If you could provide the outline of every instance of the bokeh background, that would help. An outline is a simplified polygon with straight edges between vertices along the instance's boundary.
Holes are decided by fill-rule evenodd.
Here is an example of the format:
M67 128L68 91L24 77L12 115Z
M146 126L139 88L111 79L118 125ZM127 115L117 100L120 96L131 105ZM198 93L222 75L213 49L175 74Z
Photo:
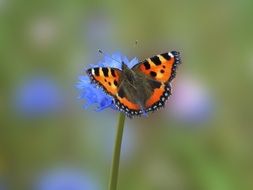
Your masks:
M1 86L0 101L0 190L103 190L107 188L117 117L118 113L111 110L95 112L95 107L91 107L87 110L83 109L84 100L78 100L79 92L75 86L87 65L96 63L103 58L97 51L98 47L108 53L119 51L131 58L136 57L141 60L147 57L172 50L180 50L183 64L179 68L177 77L173 83L173 95L168 102L166 108L153 114L146 118L127 119L124 137L120 169L119 190L137 189L142 190L235 190L239 189L248 190L253 189L253 103L252 99L253 63L253 2L249 0L213 1L167 1L163 0L151 1L83 0L66 1L0 0L0 82ZM133 45L138 39L138 46Z

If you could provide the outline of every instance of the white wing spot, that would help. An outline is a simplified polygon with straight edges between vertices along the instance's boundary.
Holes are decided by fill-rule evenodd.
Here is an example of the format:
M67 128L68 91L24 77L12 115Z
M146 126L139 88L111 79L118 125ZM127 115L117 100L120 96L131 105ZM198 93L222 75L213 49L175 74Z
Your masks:
M173 58L175 56L170 52L169 51L168 55Z
M93 75L95 75L95 73L94 69L91 69L92 76Z

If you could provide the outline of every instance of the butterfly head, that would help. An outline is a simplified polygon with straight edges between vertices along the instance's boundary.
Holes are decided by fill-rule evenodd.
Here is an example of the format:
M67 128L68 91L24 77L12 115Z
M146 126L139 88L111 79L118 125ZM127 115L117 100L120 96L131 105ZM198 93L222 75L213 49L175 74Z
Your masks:
M130 70L126 63L123 61L121 62L122 66L121 70L122 68L122 71Z
M122 80L125 80L129 82L133 85L133 81L136 77L136 75L134 71L128 67L128 65L122 61L122 66L121 71L122 69L122 74L121 76Z

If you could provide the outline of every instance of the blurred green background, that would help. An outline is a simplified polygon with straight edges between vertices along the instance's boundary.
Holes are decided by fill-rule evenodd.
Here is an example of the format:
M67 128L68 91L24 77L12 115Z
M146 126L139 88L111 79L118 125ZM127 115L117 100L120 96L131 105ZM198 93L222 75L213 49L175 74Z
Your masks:
M173 84L173 95L164 109L153 114L148 117L126 120L119 181L119 190L139 189L144 190L197 190L248 190L253 189L253 119L252 102L253 60L253 1L248 0L236 1L167 1L163 0L151 1L110 1L86 0L60 1L0 0L0 82L1 86L0 103L1 124L0 129L0 190L29 190L78 190L83 189L102 190L107 188L117 113L111 110L100 112L94 112L95 106L83 111L83 101L78 99L79 92L75 87L79 75L83 75L85 67L102 59L96 50L99 48L109 53L119 51L131 58L136 57L141 60L148 57L175 49L181 52L183 64L179 68L177 77ZM138 45L134 46L134 41L138 39Z

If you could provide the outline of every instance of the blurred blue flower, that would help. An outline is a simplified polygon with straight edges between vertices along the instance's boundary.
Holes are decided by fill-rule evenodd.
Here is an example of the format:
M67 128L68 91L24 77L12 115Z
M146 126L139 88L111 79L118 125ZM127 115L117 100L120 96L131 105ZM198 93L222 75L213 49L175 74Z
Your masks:
M47 77L44 77L36 76L22 83L17 89L15 93L15 107L18 112L25 115L32 115L32 116L51 113L56 111L59 110L60 106L62 106L62 98L61 93L59 89L59 87L54 81Z
M174 90L168 108L171 114L178 120L182 122L192 123L196 123L200 122L205 121L212 115L213 109L213 103L214 103L211 97L211 95L208 89L200 82L202 80L196 80L191 76L186 77L178 80Z
M97 111L100 111L107 108L115 108L113 102L113 98L105 93L102 89L103 88L97 88L95 84L92 84L88 76L79 76L79 81L76 86L80 90L80 94L79 98L81 99L85 99L86 103L84 106L85 109L89 106L93 104L97 104ZM123 62L129 66L127 67L132 67L139 62L137 58L135 58L130 61L129 60L126 56L124 56L119 53L115 53L110 56L109 55L105 55L104 60L95 65L90 65L91 68L98 67L111 67L121 69L121 63Z
M58 168L60 169L55 169L51 171L48 171L43 175L39 178L37 184L35 184L35 190L97 190L101 189L97 186L99 186L97 182L95 182L94 178L89 177L86 173L80 170L71 168Z

